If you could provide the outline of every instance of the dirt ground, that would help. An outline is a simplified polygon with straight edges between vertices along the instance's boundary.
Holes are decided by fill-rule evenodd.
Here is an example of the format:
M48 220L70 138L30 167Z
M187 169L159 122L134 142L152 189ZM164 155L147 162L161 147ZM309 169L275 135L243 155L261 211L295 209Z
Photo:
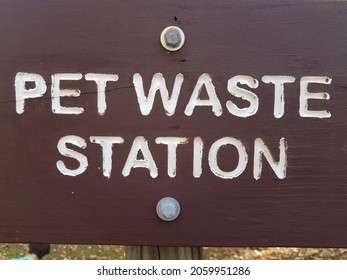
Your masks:
M224 259L247 260L315 260L347 260L347 249L335 248L279 248L275 247L267 248L208 248L208 247L204 249L204 259Z

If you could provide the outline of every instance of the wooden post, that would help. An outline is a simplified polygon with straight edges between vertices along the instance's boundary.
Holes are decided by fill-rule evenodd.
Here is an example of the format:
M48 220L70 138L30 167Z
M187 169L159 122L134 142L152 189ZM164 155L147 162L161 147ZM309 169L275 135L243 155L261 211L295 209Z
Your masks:
M125 246L125 259L130 260L198 260L202 259L202 247L167 247L145 246Z

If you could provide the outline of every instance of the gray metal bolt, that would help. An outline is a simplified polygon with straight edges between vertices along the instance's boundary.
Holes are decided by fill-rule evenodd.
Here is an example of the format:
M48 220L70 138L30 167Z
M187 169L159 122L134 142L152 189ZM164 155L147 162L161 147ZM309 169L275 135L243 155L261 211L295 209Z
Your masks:
M165 41L167 45L174 48L178 47L182 40L181 35L178 29L173 27L170 27L165 33L164 35Z
M160 38L161 43L163 47L167 50L172 51L176 51L180 49L183 45L185 41L185 36L183 31L179 28L175 26L169 26L162 31Z
M156 210L157 213L160 218L165 221L172 221L176 219L179 216L180 212L180 206L179 202L175 199L171 197L164 197L157 203Z

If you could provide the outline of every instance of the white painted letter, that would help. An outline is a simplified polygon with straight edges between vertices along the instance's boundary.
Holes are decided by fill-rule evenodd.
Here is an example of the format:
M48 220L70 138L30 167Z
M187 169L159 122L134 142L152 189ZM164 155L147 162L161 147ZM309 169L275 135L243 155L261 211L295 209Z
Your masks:
M181 73L177 74L175 80L172 92L171 98L170 98L163 75L159 73L154 74L149 92L148 97L145 96L142 77L138 72L133 75L133 82L135 89L137 95L138 101L142 115L149 115L152 109L156 93L159 89L161 96L162 101L166 114L166 115L170 116L174 114L176 109L177 103L184 77Z
M245 147L240 140L236 139L232 137L224 137L214 142L210 149L209 154L208 160L211 171L217 176L224 179L232 179L237 177L242 174L245 169L247 165L248 160L248 156ZM234 145L237 149L239 158L237 167L232 171L226 172L221 170L218 165L218 152L221 146L225 146L226 145Z
M194 140L193 162L193 176L196 178L200 178L202 173L202 165L203 147L203 141L201 137L195 137Z
M24 111L24 105L25 99L27 99L41 97L46 93L47 87L44 79L41 75L32 73L28 73L18 72L15 78L15 83L16 105L16 110L17 114L22 114ZM36 87L29 89L26 88L26 82L34 82Z
M253 174L255 179L257 180L261 177L262 169L262 154L264 156L279 179L284 179L286 176L287 160L287 156L286 152L287 148L287 142L285 138L280 138L280 144L279 148L280 150L279 161L275 163L275 160L271 154L268 148L265 144L261 138L256 138L254 145L254 159Z
M81 73L66 73L62 74L56 74L52 75L52 86L51 90L52 104L52 112L56 114L80 114L84 112L84 109L80 107L62 107L60 103L60 97L76 97L80 96L80 91L78 90L70 89L66 89L64 90L60 89L60 81L63 80L79 80L83 77Z
M103 175L108 178L112 177L111 176L112 168L112 159L113 149L112 151L113 144L120 144L124 143L124 139L121 137L114 137L108 136L110 137L104 136L91 136L89 140L93 143L101 144L100 145L102 148L103 168Z
M152 178L156 178L158 176L158 172L157 167L154 161L148 146L148 144L146 140L143 136L139 136L134 139L134 140L126 162L122 171L123 176L128 177L132 168L147 168L150 172L150 174ZM141 151L143 155L144 159L138 159L138 152Z
M284 84L287 83L293 83L295 80L295 78L291 76L272 76L268 75L262 77L262 81L265 83L270 83L274 84L274 111L273 113L275 118L281 118L284 114L284 103L285 105L284 96Z
M229 112L234 115L239 117L246 118L256 114L258 110L259 104L259 100L256 94L250 91L244 89L237 86L238 83L242 85L246 85L251 88L258 88L258 81L251 76L239 75L228 80L228 84L227 88L228 92L232 94L233 96L242 98L242 99L246 100L250 103L249 107L243 108L241 109L235 105L232 101L227 101L226 106Z
M118 75L114 74L103 74L89 73L85 75L85 79L88 81L95 81L97 85L97 102L98 114L100 115L104 115L107 107L106 100L105 91L107 82L109 81L113 81L114 82L118 81Z
M57 161L56 165L58 169L63 175L72 176L76 176L82 174L87 169L88 165L88 161L86 156L76 151L70 149L66 147L66 144L71 144L80 148L85 149L87 145L85 140L81 137L72 135L67 135L69 136L65 136L60 139L57 146L59 151L61 155L72 158L76 159L79 163L79 167L75 169L69 169L65 166L64 162L60 160L58 161Z
M331 78L324 76L305 76L301 78L300 83L300 104L299 113L301 117L324 118L330 118L332 114L328 111L324 110L308 110L308 99L316 99L327 100L331 99L329 94L325 92L321 92L315 93L308 92L308 84L310 83L327 84L331 84L332 80Z
M208 74L204 73L199 78L194 89L190 99L186 107L185 111L185 115L190 116L192 115L195 107L198 106L212 106L212 110L216 116L221 116L222 114L222 108L219 100L216 93L214 85L213 85L211 77ZM205 86L209 99L205 100L201 100L199 97L203 86Z
M154 141L158 144L164 144L168 146L168 175L172 178L176 176L176 151L178 144L187 144L188 142L188 138L182 137L159 137Z

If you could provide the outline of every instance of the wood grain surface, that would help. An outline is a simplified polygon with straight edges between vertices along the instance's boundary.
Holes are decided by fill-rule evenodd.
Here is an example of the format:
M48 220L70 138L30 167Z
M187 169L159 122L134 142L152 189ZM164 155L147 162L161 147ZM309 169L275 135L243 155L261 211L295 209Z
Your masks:
M347 247L347 1L286 1L264 0L259 1L209 0L174 1L158 0L135 1L79 0L0 0L0 242L34 242L136 245L149 246L294 246ZM147 94L154 73L162 73L170 95L176 75L181 73L184 78L175 113L171 116L166 115L158 91L149 116L141 114L133 82L134 73L140 73ZM220 138L231 137L241 141L248 156L248 163L242 174L232 179L219 178L211 170L208 159L211 146ZM241 87L254 93L259 98L259 108L255 115L244 118L229 113L225 104L231 99L242 109L250 104L228 93L228 80L238 75L251 76L259 82L258 88ZM264 158L261 177L256 181L253 174L254 141L260 137L270 150L275 162L279 160L279 140L284 137L287 142L286 178L279 179ZM52 113L51 76L58 73L82 73L81 80L61 82L61 89L80 89L80 97L61 97L61 106L84 108L82 115ZM41 98L25 99L24 112L16 113L15 77L19 73L35 73L43 76L47 89ZM205 73L210 76L223 111L217 117L210 106L196 106L191 117L184 113L200 76ZM328 92L330 100L308 100L310 110L328 110L332 116L328 118L300 117L300 79L305 76L330 77L331 84L310 84L308 90L313 93ZM67 135L74 135L86 140L86 148L67 145L88 159L87 169L79 176L65 176L57 169L56 162L62 160L70 170L78 167L78 161L62 155L57 149L58 140ZM128 177L121 174L134 140L138 135L145 138L158 171L158 177L152 178L147 168L132 168ZM284 115L280 118L274 118L274 85L262 82L264 75L283 75L295 77L295 81L284 85ZM124 138L124 144L114 144L110 179L103 175L102 148L89 140L91 136L115 136ZM107 109L103 115L98 114L96 82L85 80L86 73L116 74L120 78L115 82L108 82L106 88ZM163 49L159 40L162 30L172 24L184 30L186 40L182 50L170 53ZM157 202L166 195L176 198L181 206L180 216L172 222L164 222L157 215L155 209ZM168 175L168 145L155 143L158 137L186 137L189 143L177 145L177 167L173 178ZM234 170L238 164L238 152L232 144L219 147L218 166L225 171ZM193 177L194 137L201 137L204 146L201 177ZM206 89L202 86L201 99L209 99ZM27 82L26 89L34 88L36 84Z

